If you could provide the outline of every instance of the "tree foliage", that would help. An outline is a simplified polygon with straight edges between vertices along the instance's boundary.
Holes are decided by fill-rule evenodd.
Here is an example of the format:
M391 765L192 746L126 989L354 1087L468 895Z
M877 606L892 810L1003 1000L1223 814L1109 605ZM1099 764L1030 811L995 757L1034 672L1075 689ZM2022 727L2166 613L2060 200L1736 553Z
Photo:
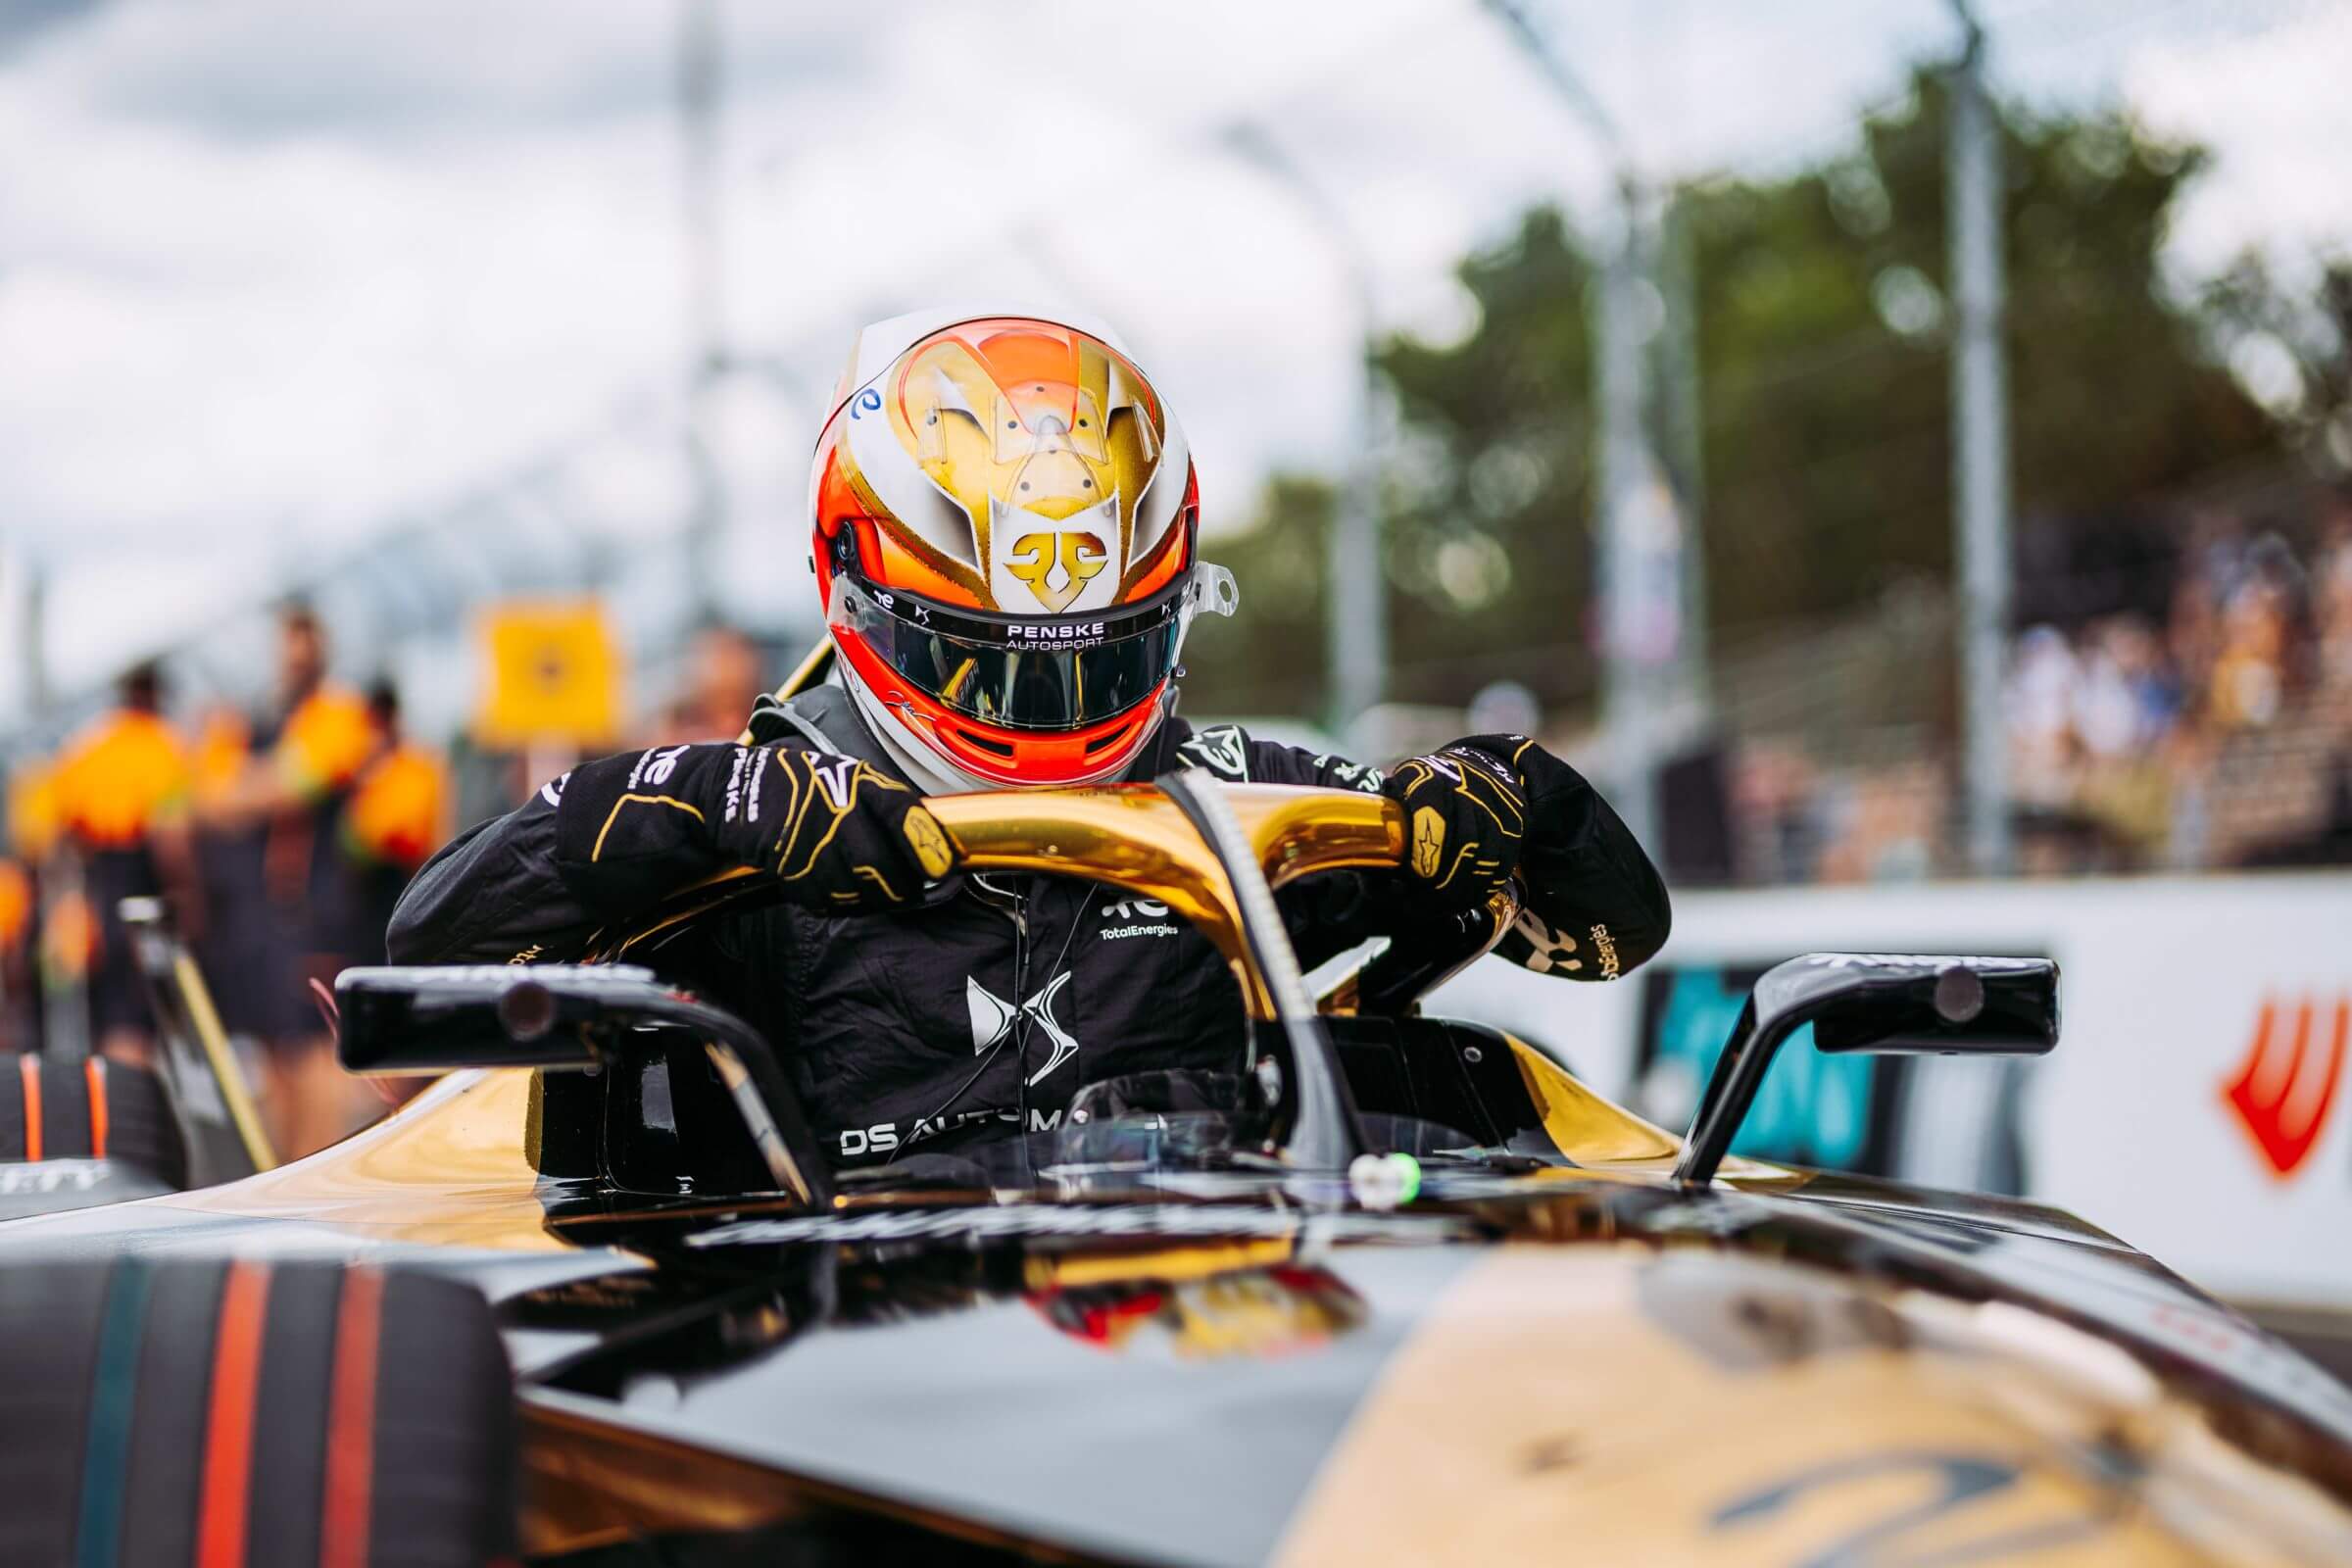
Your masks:
M1902 108L1867 120L1854 150L1780 179L1714 182L1681 192L1677 214L1690 243L1705 488L1700 507L1712 626L1721 639L1863 606L1893 580L1951 571L1944 156L1945 97L1940 78L1922 73ZM1373 351L1401 416L1383 505L1396 697L1459 703L1485 681L1508 672L1555 703L1589 695L1592 670L1584 651L1592 570L1592 260L1559 212L1541 208L1457 269L1478 325L1457 343L1390 338ZM2206 161L2200 150L2156 139L2119 111L2056 118L2006 117L2004 168L2011 428L2020 527L2088 526L2239 460L2278 453L2285 431L2213 357L2210 316L2168 291L2159 263L2169 217ZM1201 695L1220 710L1313 711L1323 696L1320 565L1329 488L1292 475L1272 483L1256 529L1216 545L1244 581L1243 626L1199 643Z
M2319 466L2339 474L2352 470L2352 260L2338 256L2324 263L2309 285L2279 278L2277 268L2259 253L2247 252L2203 286L2198 303L2217 346L2232 364L2242 366L2268 406L2310 449Z
M1203 550L1210 559L1231 563L1241 585L1241 605L1233 619L1198 618L1185 647L1184 710L1198 716L1231 717L1274 714L1319 717L1328 699L1324 653L1323 565L1326 543L1336 511L1333 487L1318 478L1278 474L1269 481L1260 504L1259 520L1247 534L1211 540Z

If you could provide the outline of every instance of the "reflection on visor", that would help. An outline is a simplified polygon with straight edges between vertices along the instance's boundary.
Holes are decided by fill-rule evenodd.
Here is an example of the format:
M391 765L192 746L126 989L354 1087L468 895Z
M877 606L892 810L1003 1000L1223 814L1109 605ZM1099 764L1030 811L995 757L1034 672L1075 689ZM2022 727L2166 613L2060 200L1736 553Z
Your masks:
M1109 719L1150 698L1171 673L1181 637L1186 585L1181 584L1152 601L1089 618L1051 620L999 617L944 607L900 592L880 593L846 575L837 598L836 620L861 637L898 674L956 712L1011 728L1067 730Z

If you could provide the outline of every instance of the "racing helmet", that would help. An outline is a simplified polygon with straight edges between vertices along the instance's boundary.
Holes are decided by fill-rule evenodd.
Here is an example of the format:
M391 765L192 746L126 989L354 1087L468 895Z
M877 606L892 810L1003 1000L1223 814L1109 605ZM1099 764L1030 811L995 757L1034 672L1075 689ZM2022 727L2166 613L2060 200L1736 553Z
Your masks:
M1087 783L1116 776L1135 760L1168 710L1183 638L1197 609L1230 614L1236 600L1230 575L1197 561L1198 493L1187 441L1157 393L1106 328L1040 316L936 311L881 322L862 332L818 441L811 475L812 566L843 677L867 714L902 744L909 737L953 777L979 786Z

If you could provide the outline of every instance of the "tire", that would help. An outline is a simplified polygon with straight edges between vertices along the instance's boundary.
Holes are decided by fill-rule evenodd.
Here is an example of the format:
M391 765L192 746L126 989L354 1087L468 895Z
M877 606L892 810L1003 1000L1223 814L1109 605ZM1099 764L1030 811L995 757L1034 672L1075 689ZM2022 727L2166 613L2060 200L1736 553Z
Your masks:
M76 1063L53 1059L38 1054L0 1054L0 1163L66 1159L104 1159L136 1166L174 1189L184 1186L187 1165L184 1147L158 1081L151 1072L95 1056Z
M16 1262L0 1273L0 1563L145 1565L233 1563L242 1568L476 1568L514 1553L515 1429L512 1375L486 1301L469 1287L434 1276L306 1261L124 1258L99 1262Z

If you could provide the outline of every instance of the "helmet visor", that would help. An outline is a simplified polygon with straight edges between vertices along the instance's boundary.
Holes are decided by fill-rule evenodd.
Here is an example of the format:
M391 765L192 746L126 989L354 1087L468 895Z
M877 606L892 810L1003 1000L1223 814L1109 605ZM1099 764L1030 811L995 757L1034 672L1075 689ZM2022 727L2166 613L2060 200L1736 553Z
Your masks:
M1152 696L1172 671L1182 636L1185 582L1148 602L1086 617L1009 617L940 605L899 590L876 590L847 572L838 578L832 617L836 628L855 632L899 675L951 710L978 720L1016 729L1070 730L1111 718Z

